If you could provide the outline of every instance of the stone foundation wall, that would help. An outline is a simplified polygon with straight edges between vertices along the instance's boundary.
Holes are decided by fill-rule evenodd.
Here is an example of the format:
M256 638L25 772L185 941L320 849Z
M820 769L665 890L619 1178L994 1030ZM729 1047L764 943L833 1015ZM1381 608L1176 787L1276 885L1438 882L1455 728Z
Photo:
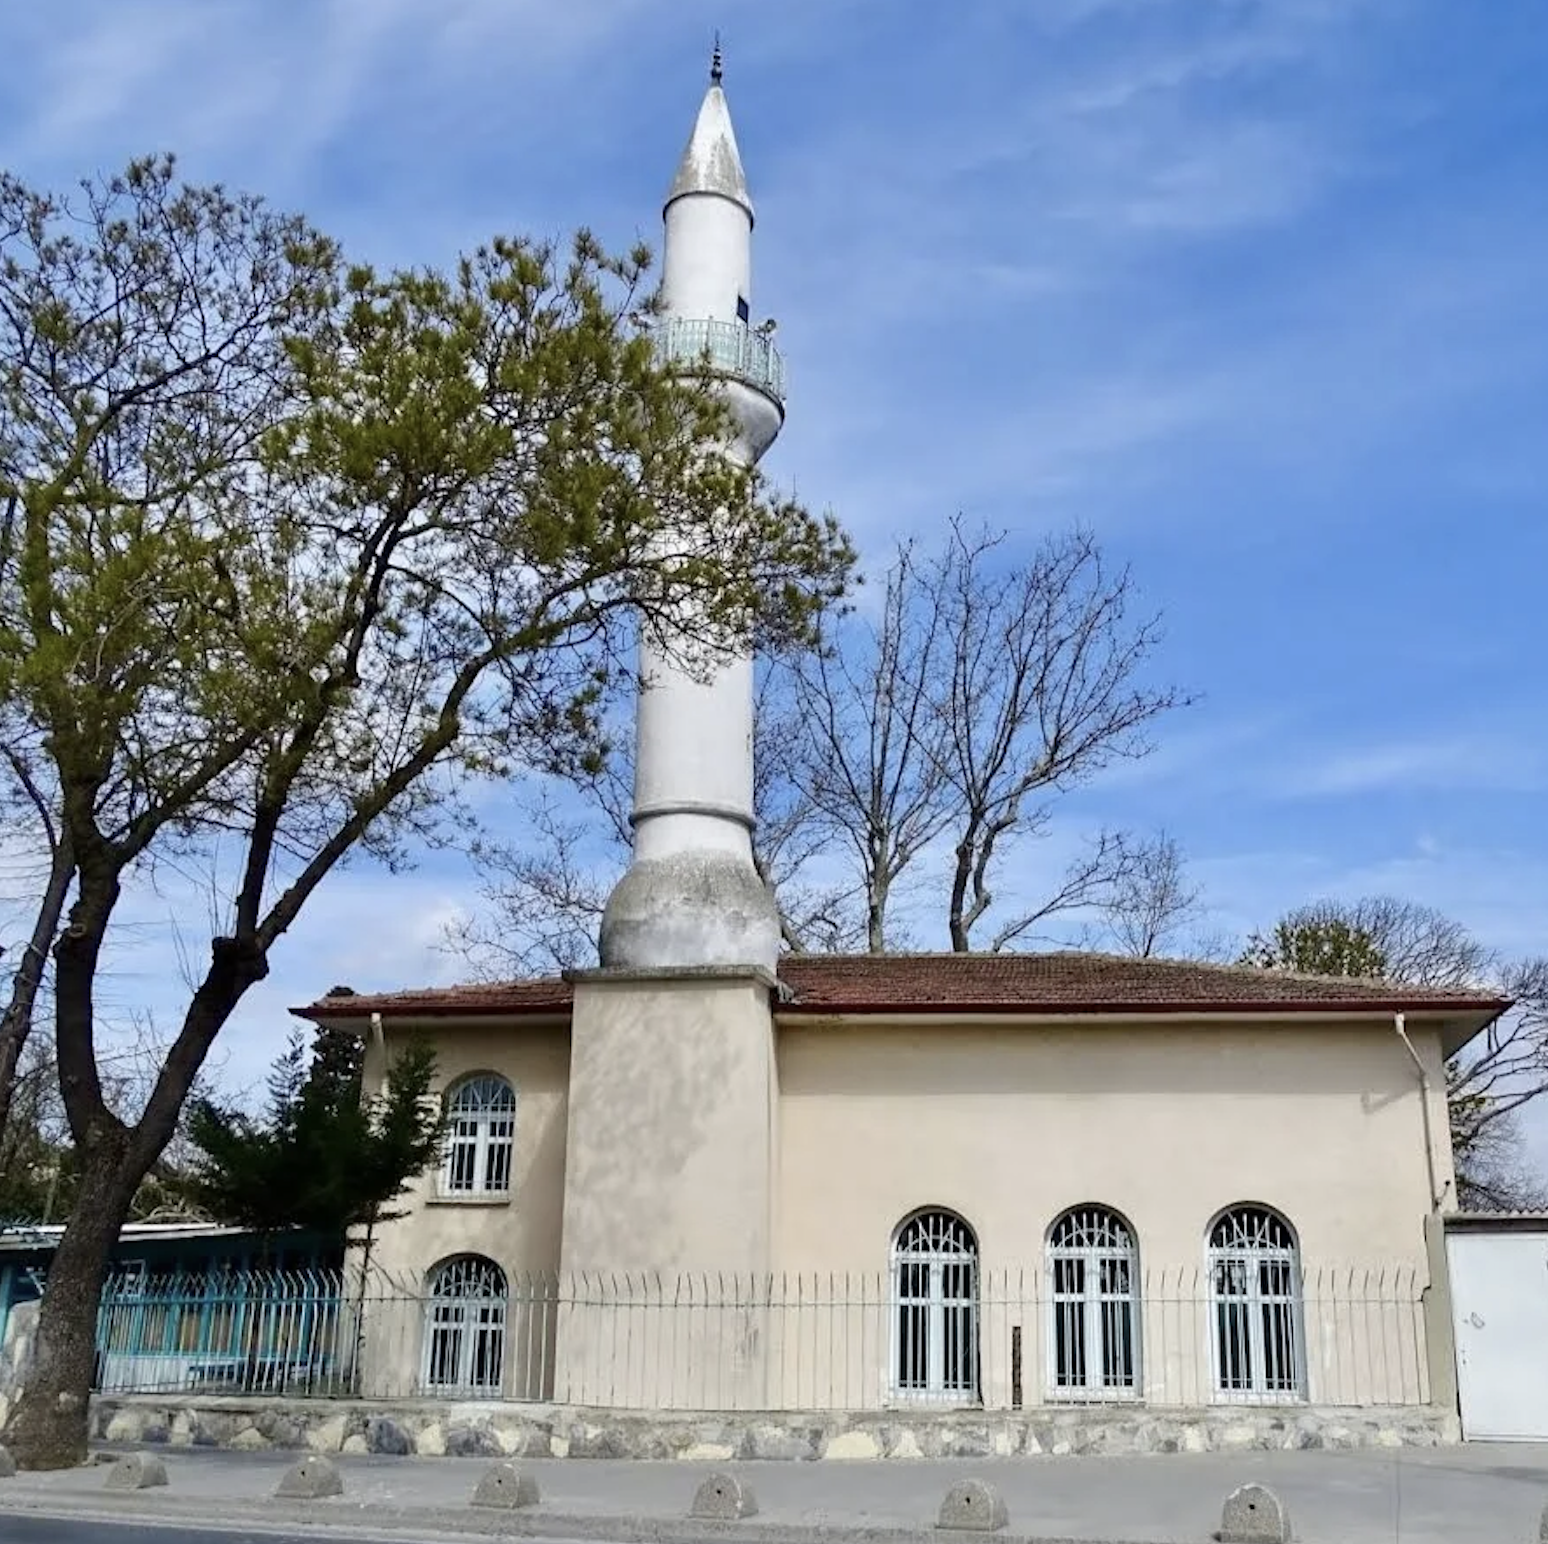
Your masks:
M1368 1408L1040 1409L1014 1413L930 1412L693 1415L633 1413L503 1404L389 1403L104 1395L93 1401L92 1435L109 1442L423 1456L620 1458L722 1462L734 1460L859 1460L1382 1447L1436 1446L1461 1440L1456 1415L1431 1407Z
M12 1406L22 1393L31 1366L34 1338L41 1304L34 1301L13 1306L7 1315L3 1340L0 1344L0 1430L4 1427Z

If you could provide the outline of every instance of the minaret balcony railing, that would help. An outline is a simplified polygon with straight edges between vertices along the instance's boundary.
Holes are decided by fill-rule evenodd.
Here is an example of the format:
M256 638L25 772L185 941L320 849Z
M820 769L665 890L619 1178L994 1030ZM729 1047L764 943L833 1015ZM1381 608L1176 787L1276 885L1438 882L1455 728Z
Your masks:
M729 376L762 391L782 405L786 392L784 360L769 338L740 322L700 319L668 318L654 327L652 339L658 362L665 364L679 363L700 365L713 374Z

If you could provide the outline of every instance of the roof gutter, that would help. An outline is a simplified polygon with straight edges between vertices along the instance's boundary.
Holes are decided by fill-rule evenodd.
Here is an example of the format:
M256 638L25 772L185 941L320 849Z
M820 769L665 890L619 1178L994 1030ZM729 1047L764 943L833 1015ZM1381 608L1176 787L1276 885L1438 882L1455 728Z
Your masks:
M1432 1213L1438 1213L1445 1198L1444 1190L1437 1187L1437 1165L1431 1109L1431 1082L1428 1072L1408 1035L1404 1012L1394 1012L1394 1027L1399 1038L1413 1061L1418 1075L1425 1153Z

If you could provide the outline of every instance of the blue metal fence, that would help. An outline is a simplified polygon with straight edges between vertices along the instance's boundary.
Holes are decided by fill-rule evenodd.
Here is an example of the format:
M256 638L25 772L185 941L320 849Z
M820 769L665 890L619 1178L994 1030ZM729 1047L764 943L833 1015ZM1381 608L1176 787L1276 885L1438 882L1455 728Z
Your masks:
M96 1386L105 1391L206 1391L341 1394L353 1391L357 1309L347 1296L342 1272L326 1270L266 1271L215 1271L197 1274L155 1274L133 1269L114 1273L105 1288L98 1321Z

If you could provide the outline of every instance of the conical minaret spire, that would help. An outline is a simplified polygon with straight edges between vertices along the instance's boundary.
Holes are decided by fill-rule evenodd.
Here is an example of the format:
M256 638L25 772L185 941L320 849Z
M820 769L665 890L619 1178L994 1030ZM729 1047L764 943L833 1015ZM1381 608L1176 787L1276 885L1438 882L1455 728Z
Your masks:
M752 661L743 655L686 666L680 652L644 641L641 651L636 733L633 862L609 899L599 939L603 967L664 969L754 965L772 971L779 948L778 919L772 896L752 863ZM755 216L722 83L722 59L717 40L708 85L665 201L661 320L654 337L660 358L707 370L729 407L735 430L728 442L705 450L754 464L771 445L783 422L783 366L766 333L751 327L751 239Z
M718 194L743 206L751 229L753 210L728 105L722 85L722 57L717 43L712 59L709 84L671 186L667 200L668 210L676 198L695 193ZM672 243L672 221L667 217L668 252Z

